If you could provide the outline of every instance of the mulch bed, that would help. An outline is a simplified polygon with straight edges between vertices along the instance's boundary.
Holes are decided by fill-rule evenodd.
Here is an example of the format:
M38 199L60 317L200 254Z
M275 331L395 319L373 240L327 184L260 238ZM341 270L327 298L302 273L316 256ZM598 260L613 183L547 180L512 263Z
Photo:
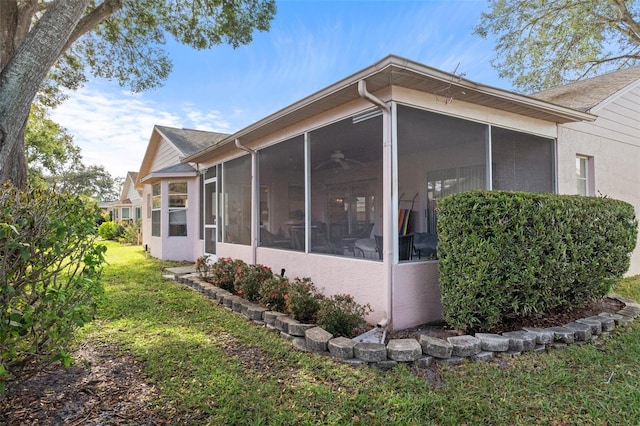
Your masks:
M63 425L67 426L86 425L162 425L169 424L167 418L152 405L152 401L158 397L158 391L144 379L142 372L143 365L129 355L121 353L116 347L88 342L74 353L75 365L65 369L59 362L54 364L44 371L25 382L11 388L6 396L0 396L0 424L9 426L44 425Z
M67 426L88 425L137 425L146 426L172 424L171 415L153 405L159 395L158 390L146 380L142 372L144 366L128 354L122 352L115 346L87 342L74 353L75 364L67 369L58 363L23 383L13 387L6 396L0 396L0 424L10 426L45 425L63 425ZM531 318L508 324L510 330L520 329L525 326L538 327L556 326L603 312L616 312L624 306L620 301L608 299L584 308L568 310L559 310L543 318ZM390 337L397 338L415 336L425 333L443 338L452 335L458 335L457 331L441 326L426 326L395 333ZM418 372L436 385L438 381L438 374L436 370ZM230 338L229 345L224 345L225 350L231 350L236 343Z

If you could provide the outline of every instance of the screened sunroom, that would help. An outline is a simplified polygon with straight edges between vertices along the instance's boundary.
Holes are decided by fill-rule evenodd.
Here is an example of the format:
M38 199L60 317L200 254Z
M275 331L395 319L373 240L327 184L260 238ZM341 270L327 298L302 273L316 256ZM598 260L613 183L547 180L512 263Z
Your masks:
M437 265L437 202L444 196L472 189L494 189L543 192L556 192L556 147L557 123L591 118L589 115L477 84L403 59L391 56L376 64L232 135L226 140L184 160L199 164L204 198L204 252L223 257L236 257L250 263L262 263L289 276L310 277L325 294L350 293L361 303L370 303L374 309L369 321L401 329L441 318Z

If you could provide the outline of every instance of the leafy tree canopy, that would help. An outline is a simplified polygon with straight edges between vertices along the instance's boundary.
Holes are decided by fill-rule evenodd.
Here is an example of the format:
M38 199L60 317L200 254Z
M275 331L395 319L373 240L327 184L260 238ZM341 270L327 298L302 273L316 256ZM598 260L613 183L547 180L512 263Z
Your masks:
M489 0L489 11L482 14L480 23L475 27L475 33L485 38L490 34L497 37L496 56L492 63L502 77L510 79L516 87L527 92L536 91L610 71L640 64L640 0Z
M87 75L115 80L136 92L156 87L166 78L171 69L171 62L163 48L169 38L197 49L206 49L223 42L235 47L251 42L254 30L267 31L275 12L275 0L72 0L56 1L34 0L0 0L0 181L10 180L19 187L26 186L26 165L24 147L25 125L31 104L37 93L40 102L51 107L62 100L62 89L76 89L87 79Z

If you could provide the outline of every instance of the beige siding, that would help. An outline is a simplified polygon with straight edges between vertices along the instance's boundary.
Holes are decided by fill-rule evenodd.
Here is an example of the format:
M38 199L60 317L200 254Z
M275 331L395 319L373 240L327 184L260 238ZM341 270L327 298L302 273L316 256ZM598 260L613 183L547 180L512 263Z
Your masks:
M560 193L573 194L577 192L576 186L575 155L593 156L593 181L596 195L602 195L628 202L636 208L636 216L640 217L640 85L616 97L612 98L595 110L598 117L593 123L575 123L560 126L558 140L558 188ZM640 239L633 255L629 275L640 274Z
M180 163L180 157L179 153L174 146L170 143L163 139L159 144L151 166L151 172L155 171Z

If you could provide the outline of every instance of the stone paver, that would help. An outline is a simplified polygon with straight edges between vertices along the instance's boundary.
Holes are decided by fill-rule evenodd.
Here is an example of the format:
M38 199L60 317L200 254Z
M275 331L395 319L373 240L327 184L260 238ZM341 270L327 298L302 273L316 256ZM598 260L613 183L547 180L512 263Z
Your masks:
M354 357L354 351L353 349L356 344L353 340L343 337L338 337L333 339L329 340L328 345L328 349L332 356L343 359L352 358Z
M251 306L247 309L247 317L252 320L258 321L262 321L264 312L268 311L268 309L261 306L255 305Z
M580 341L586 342L591 340L592 333L591 330L591 326L586 324L582 324L577 322L573 322L563 325L564 328L568 328L574 331L574 336L575 340Z
M328 342L333 338L332 334L319 327L316 327L309 329L305 332L306 346L310 351L317 352L326 352L328 349Z
M551 327L546 329L554 333L554 341L556 342L568 344L574 343L575 339L575 334L574 330L562 327Z
M601 321L589 318L582 318L575 321L578 323L588 325L592 328L591 329L592 336L600 335L602 332L602 323Z
M547 330L539 328L530 328L526 327L522 330L532 333L536 335L536 345L545 345L552 342L554 339L554 334Z
M477 362L487 362L493 359L494 357L494 352L492 351L481 351L471 357L471 360Z
M502 333L503 336L509 338L509 350L515 352L530 351L535 348L537 338L536 334L526 331L523 330L519 331L514 331Z
M275 326L275 322L277 318L281 316L285 316L285 314L275 311L265 311L263 315L263 321L268 325L270 325Z
M452 357L453 347L449 342L442 339L437 338L425 335L421 335L419 342L425 355L429 355L437 358L444 359Z
M294 336L304 336L306 331L308 329L316 327L316 325L314 324L291 323L288 324L288 333Z
M475 337L481 340L481 347L482 351L500 352L509 350L509 339L500 335L496 334L488 333L476 333Z
M289 325L292 324L299 324L299 321L287 316L280 316L278 317L277 317L274 323L275 327L279 329L281 331L285 333L289 334Z
M460 336L456 336L448 337L447 340L453 347L452 356L467 357L473 356L481 351L481 343L480 339L470 335L464 335Z
M408 339L394 339L389 341L387 345L387 357L392 360L404 362L409 362L418 360L422 355L422 348L418 341L409 337Z
M369 362L379 362L387 360L387 351L385 345L381 343L359 342L354 346L354 357L361 360Z

